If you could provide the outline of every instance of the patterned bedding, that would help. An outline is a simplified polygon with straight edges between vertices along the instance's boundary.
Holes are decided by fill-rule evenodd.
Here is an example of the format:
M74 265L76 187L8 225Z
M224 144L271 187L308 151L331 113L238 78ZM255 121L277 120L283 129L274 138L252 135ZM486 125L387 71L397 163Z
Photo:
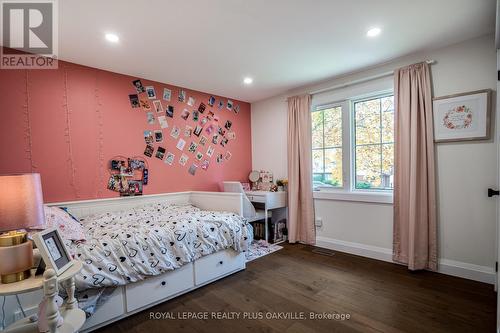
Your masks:
M231 248L239 252L246 251L252 239L252 229L245 219L235 214L201 210L191 205L175 205L159 203L147 205L119 212L91 215L80 219L85 229L87 241L83 243L67 243L68 248L75 258L83 262L83 270L75 277L77 290L93 288L111 287L134 282L178 268L201 257L223 249Z

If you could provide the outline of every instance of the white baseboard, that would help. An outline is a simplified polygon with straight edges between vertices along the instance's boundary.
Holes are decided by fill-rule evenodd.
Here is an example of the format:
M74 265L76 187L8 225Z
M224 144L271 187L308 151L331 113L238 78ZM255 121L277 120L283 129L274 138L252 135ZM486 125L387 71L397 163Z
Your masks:
M326 237L316 236L316 246L338 251L375 259L388 262L393 262L391 249L358 243L344 241ZM438 272L440 273L477 281L495 285L496 275L493 267L482 266L473 264L446 259L439 259Z

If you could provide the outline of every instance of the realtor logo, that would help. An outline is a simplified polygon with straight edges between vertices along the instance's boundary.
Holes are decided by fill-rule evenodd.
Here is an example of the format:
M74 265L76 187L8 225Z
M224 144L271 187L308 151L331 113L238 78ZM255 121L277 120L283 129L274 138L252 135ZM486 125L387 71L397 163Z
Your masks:
M2 43L0 68L5 69L57 69L57 63L57 0L49 0L15 1L3 0L1 3L2 34Z

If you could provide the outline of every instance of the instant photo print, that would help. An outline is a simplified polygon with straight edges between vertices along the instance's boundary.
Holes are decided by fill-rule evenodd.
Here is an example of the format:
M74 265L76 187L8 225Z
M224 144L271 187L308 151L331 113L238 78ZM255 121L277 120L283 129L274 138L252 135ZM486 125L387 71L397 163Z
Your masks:
M137 94L132 94L128 96L130 97L129 98L130 102L132 108L138 108L140 107L139 98Z
M147 86L146 89L146 93L149 99L156 99L156 95L155 90L153 86Z
M137 79L139 80L135 80L132 82L138 94L145 92L145 89L143 85L142 84L141 80Z

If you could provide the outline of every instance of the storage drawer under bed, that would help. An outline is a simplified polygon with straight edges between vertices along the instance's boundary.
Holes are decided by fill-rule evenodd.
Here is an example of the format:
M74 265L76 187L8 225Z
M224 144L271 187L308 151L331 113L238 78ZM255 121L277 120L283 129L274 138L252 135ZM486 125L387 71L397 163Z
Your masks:
M245 265L245 254L236 252L236 251L230 249L226 249L201 258L194 262L195 282L196 285L200 285L240 269L244 269Z
M127 311L132 311L158 301L162 300L191 288L194 286L193 275L193 263L188 263L173 271L149 278L143 281L130 284L125 287Z

